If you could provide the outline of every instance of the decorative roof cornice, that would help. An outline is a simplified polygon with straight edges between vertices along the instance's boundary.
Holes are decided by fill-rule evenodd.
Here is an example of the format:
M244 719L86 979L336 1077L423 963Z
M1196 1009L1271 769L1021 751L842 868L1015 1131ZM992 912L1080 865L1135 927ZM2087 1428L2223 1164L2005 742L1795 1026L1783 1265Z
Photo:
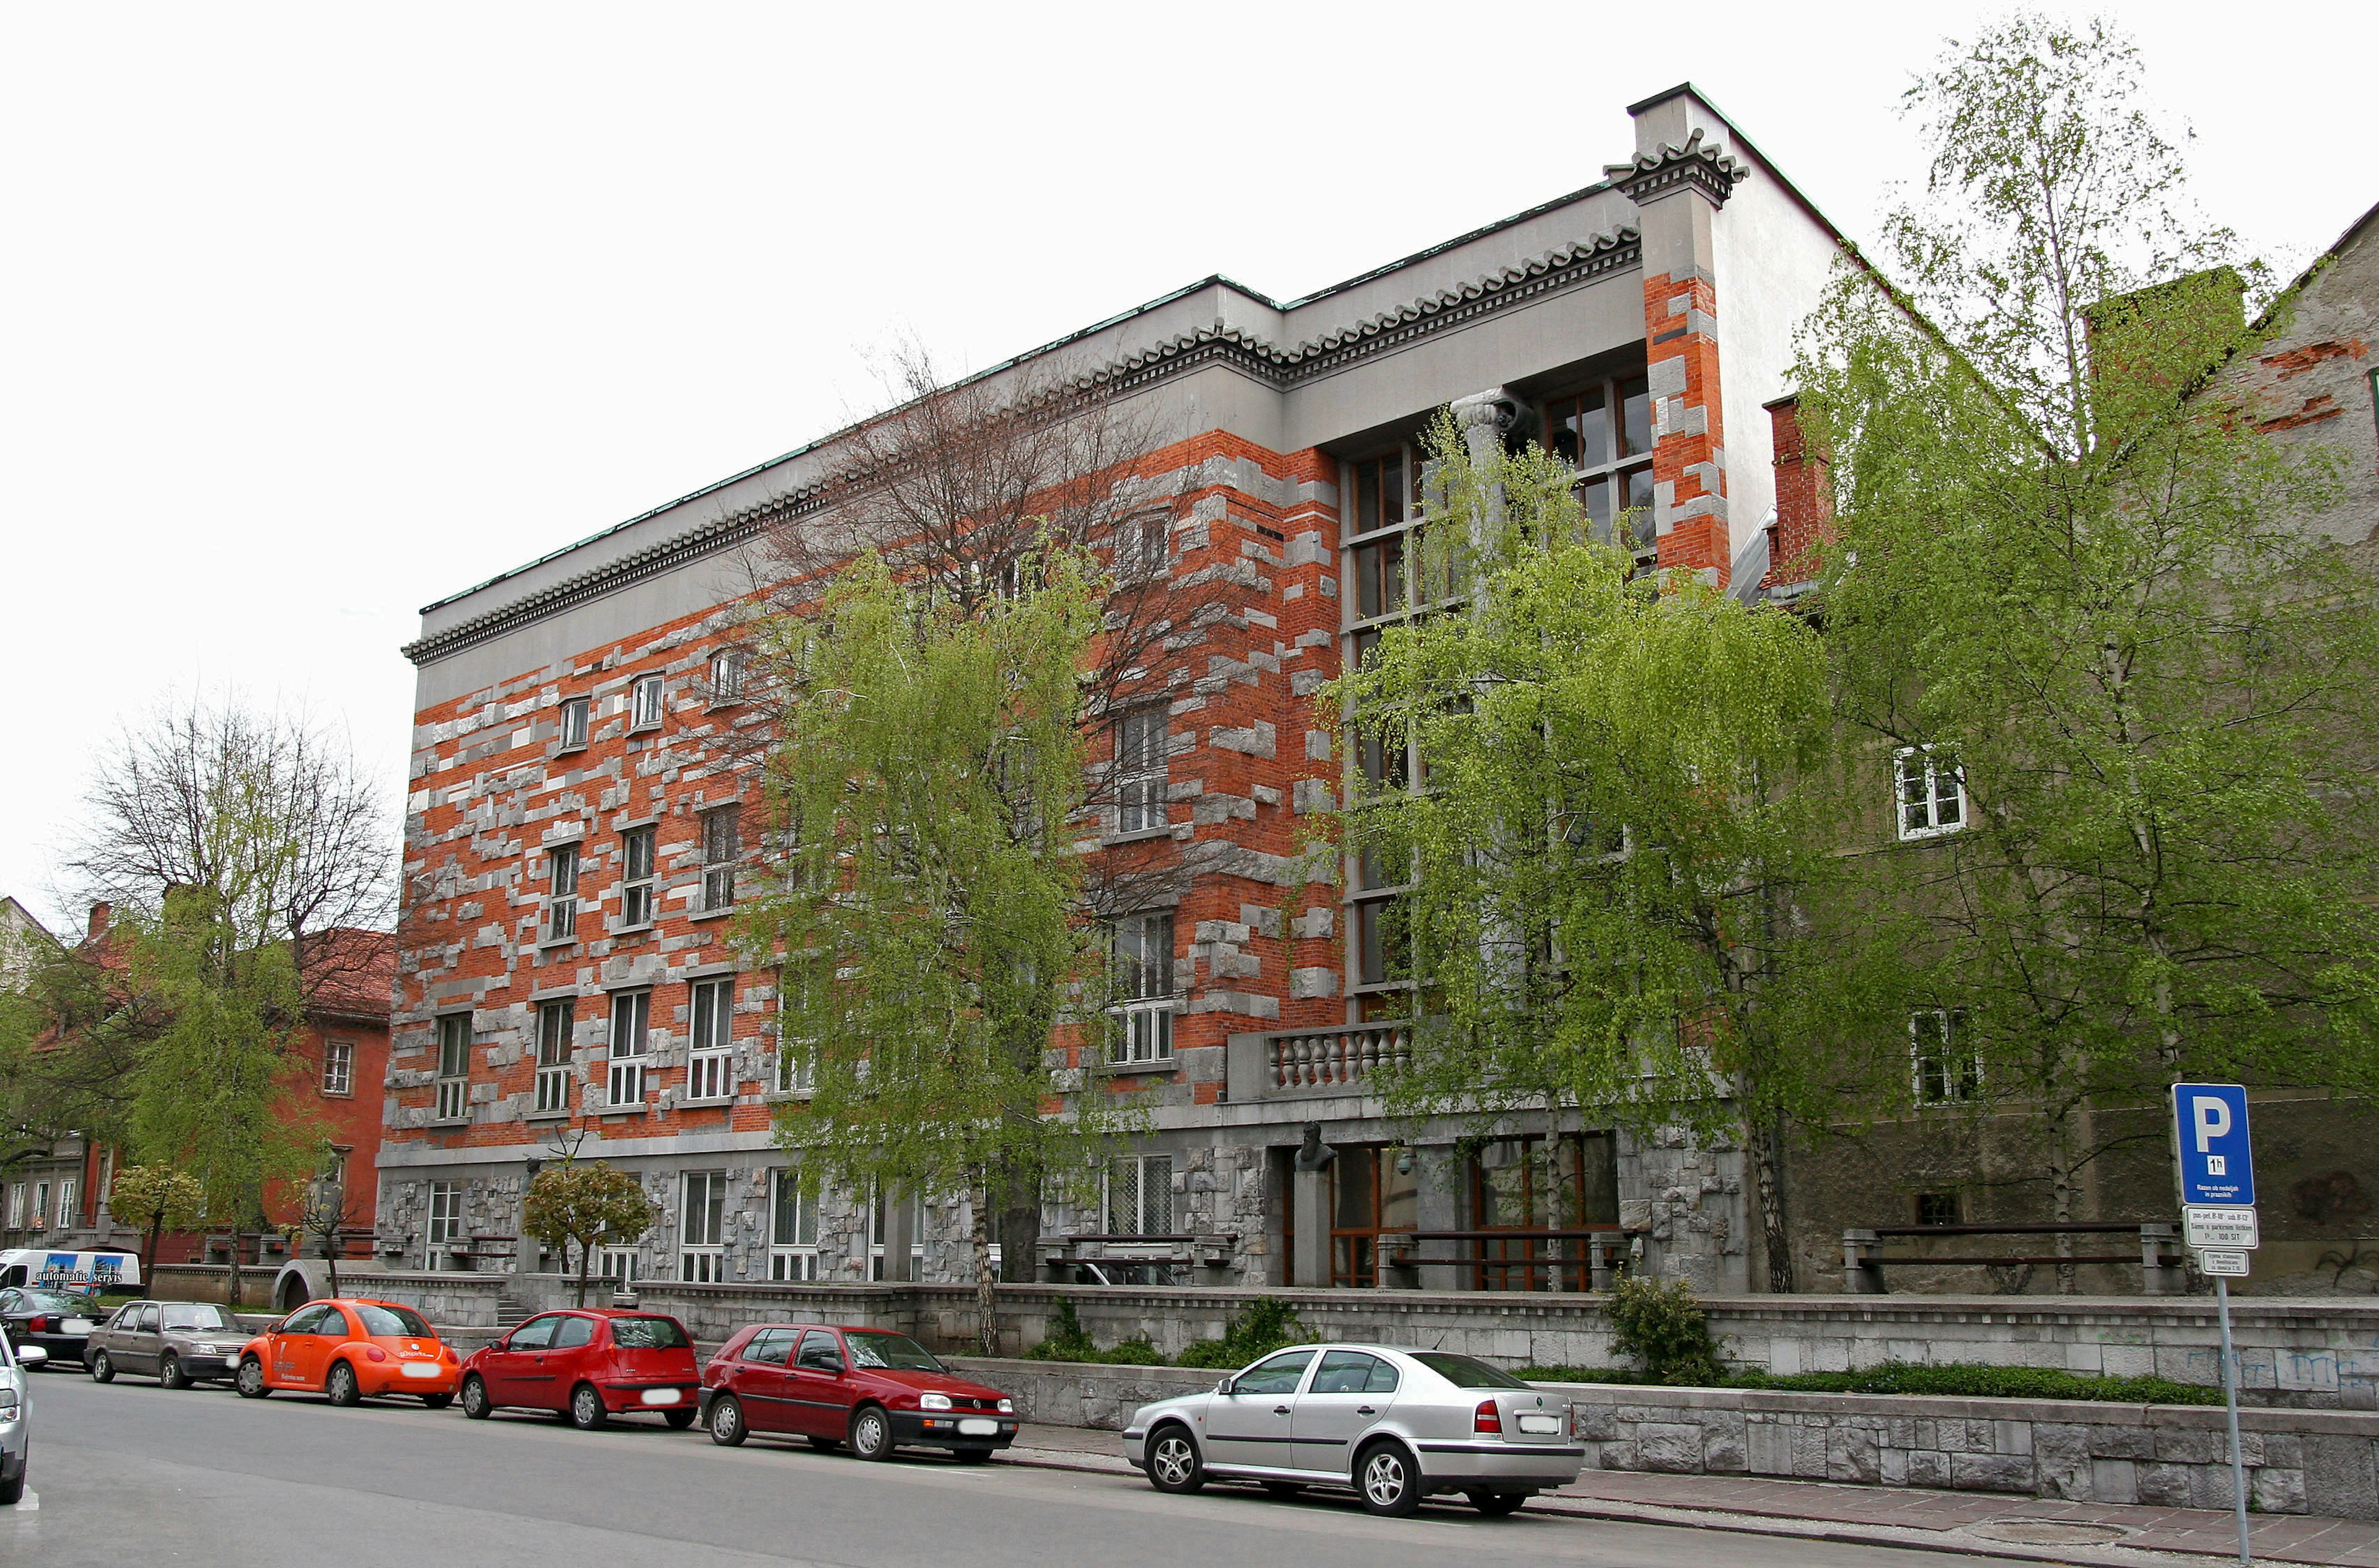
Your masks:
M1717 145L1703 146L1705 131L1697 127L1683 145L1664 144L1654 153L1638 153L1631 162L1606 165L1606 179L1639 206L1685 189L1698 190L1716 207L1722 207L1735 183L1747 176L1749 168Z
M1283 349L1236 327L1219 326L1179 335L1072 379L1059 394L1090 403L1131 393L1207 365L1223 364L1282 392L1443 332L1640 263L1640 235L1631 225L1553 248L1524 261ZM849 485L827 479L786 490L756 504L718 515L635 552L594 566L404 646L401 652L417 666L429 665L507 635L512 632L747 542L772 526L825 510Z

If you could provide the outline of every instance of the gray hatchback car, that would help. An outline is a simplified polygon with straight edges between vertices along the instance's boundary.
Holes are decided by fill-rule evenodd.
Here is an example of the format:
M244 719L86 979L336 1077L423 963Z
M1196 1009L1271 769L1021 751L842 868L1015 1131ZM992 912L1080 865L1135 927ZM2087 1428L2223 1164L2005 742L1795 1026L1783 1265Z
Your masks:
M1484 1514L1509 1514L1535 1492L1573 1483L1582 1469L1585 1449L1573 1434L1571 1402L1467 1356L1368 1345L1332 1344L1282 1350L1220 1381L1213 1392L1177 1397L1139 1408L1123 1432L1126 1455L1161 1491L1194 1492L1210 1478L1252 1480L1279 1494L1316 1487L1352 1490L1366 1509L1379 1514L1409 1514L1431 1493L1459 1492Z
M167 1388L186 1388L197 1381L228 1381L235 1374L241 1350L252 1336L225 1308L213 1303L145 1300L127 1303L91 1333L84 1352L84 1361L96 1381L110 1382L119 1372L155 1377Z
M30 1458L30 1393L26 1372L46 1361L47 1352L35 1345L16 1346L0 1334L0 1505L13 1505L21 1500L26 1485Z

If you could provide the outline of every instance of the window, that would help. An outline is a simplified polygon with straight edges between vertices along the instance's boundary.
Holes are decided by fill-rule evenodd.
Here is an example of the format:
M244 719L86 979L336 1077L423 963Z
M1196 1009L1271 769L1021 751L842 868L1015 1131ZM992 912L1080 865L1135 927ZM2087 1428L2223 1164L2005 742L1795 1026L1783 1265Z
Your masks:
M1646 378L1596 383L1574 394L1552 400L1545 407L1548 452L1575 471L1574 487L1594 537L1644 557L1654 550L1651 406Z
M771 1172L771 1224L770 1279L777 1281L815 1281L818 1277L816 1200L802 1192L798 1171L781 1168Z
M784 1367L789 1360L801 1331L793 1328L767 1328L756 1332L739 1352L737 1359L748 1364Z
M1333 1285L1344 1287L1375 1287L1381 1284L1381 1234L1411 1231L1417 1224L1419 1190L1419 1158L1410 1147L1341 1144L1328 1170Z
M1474 1289L1586 1291L1590 1285L1590 1265L1582 1238L1547 1236L1544 1232L1618 1224L1616 1142L1610 1133L1570 1134L1495 1140L1482 1144L1469 1161L1473 1229L1519 1233L1508 1239L1490 1238L1479 1245L1480 1264L1472 1270Z
M1118 782L1117 833L1128 834L1166 827L1169 820L1166 801L1169 756L1167 731L1169 710L1162 705L1135 709L1124 715L1117 730L1117 768Z
M546 1002L539 1007L534 1104L538 1114L566 1113L569 1108L569 1082L574 1024L574 1002L568 999Z
M1118 531L1115 562L1117 577L1127 582L1148 582L1163 578L1168 562L1170 513L1160 510L1127 518Z
M36 1230L46 1229L52 1188L51 1183L45 1180L35 1182L30 1221L31 1227Z
M78 1186L76 1179L68 1178L59 1181L54 1225L61 1230L75 1228L79 1223L78 1206L77 1202Z
M657 827L647 826L627 830L622 839L623 874L620 924L624 929L652 924L654 914L654 883Z
M780 1037L777 1054L773 1092L780 1094L807 1094L815 1091L815 1061L807 1042Z
M741 702L743 694L744 651L738 648L719 649L712 655L709 666L710 702L712 706L727 706Z
M560 748L564 751L582 749L588 743L590 700L582 696L563 699L560 712Z
M1115 1160L1105 1176L1105 1230L1109 1234L1119 1236L1165 1236L1173 1233L1172 1174L1173 1161L1169 1153L1122 1156Z
M1368 899L1353 905L1351 914L1351 942L1355 983L1359 986L1409 985L1411 977L1407 924L1400 900L1391 898Z
M691 1283L719 1283L723 1278L723 1231L727 1175L726 1171L687 1172L683 1176L683 1202L681 1213L681 1281Z
M629 1247L605 1247L598 1249L597 1263L599 1277L612 1284L615 1288L632 1287L641 1276L641 1254L636 1248Z
M804 1334L796 1352L795 1365L800 1368L840 1375L846 1370L846 1365L840 1348L832 1332L825 1329L810 1329Z
M325 1041L321 1089L325 1095L342 1097L352 1096L355 1045L354 1041L335 1040Z
M1418 511L1418 454L1402 450L1351 464L1354 497L1352 534L1361 535L1401 525Z
M1913 1092L1919 1105L1939 1105L1969 1103L1976 1097L1982 1082L1981 1062L1971 1042L1962 1009L1922 1009L1911 1015L1910 1027Z
M1905 840L1935 837L1961 830L1965 821L1965 801L1962 768L1944 753L1931 744L1901 748L1894 754L1896 769L1899 838Z
M1282 1351L1259 1363L1235 1379L1233 1393L1240 1394L1265 1394L1280 1396L1295 1393L1306 1369L1316 1353L1312 1347Z
M739 808L731 806L708 812L702 816L702 840L704 873L704 910L723 911L732 907L734 901L736 862L740 853Z
M1395 1368L1380 1358L1356 1351L1334 1350L1324 1351L1310 1391L1314 1393L1394 1393L1400 1381Z
M638 731L659 727L663 718L663 698L662 677L658 673L638 677L631 687L631 731Z
M6 1213L6 1227L12 1230L23 1228L26 1216L28 1194L27 1184L18 1182L10 1188Z
M549 887L545 939L549 942L574 939L578 900L576 896L580 858L579 845L573 844L554 847L548 850Z
M441 1122L464 1120L467 1113L469 1055L472 1034L472 1021L470 1014L451 1014L439 1018L435 1119Z
M614 1109L643 1106L645 1100L646 1058L648 1048L650 991L635 991L613 995L606 1092L606 1106Z
M429 1184L428 1249L427 1265L433 1270L453 1266L448 1260L449 1248L463 1240L463 1198L461 1183L433 1181Z
M592 1343L596 1324L594 1319L574 1315L561 1318L557 1322L550 1344L551 1348L557 1350L581 1348Z
M1117 921L1113 927L1113 982L1117 1001L1114 1010L1117 1022L1110 1045L1110 1061L1116 1064L1170 1063L1172 1053L1174 921L1170 912L1133 916Z
M1927 1226L1943 1226L1958 1224L1960 1216L1959 1198L1955 1192L1921 1192L1914 1195L1914 1217L1916 1224Z
M884 1187L879 1181L875 1188L871 1202L868 1237L871 1278L879 1282L885 1278L884 1260L888 1217L888 1206ZM917 1279L924 1254L924 1205L922 1194L912 1191L906 1196L911 1257L910 1279Z
M1366 620L1405 613L1409 608L1405 570L1405 555L1408 536L1396 533L1374 544L1357 547L1353 552L1356 615Z
M731 1069L731 1019L733 981L731 977L696 982L692 986L692 1031L686 1098L696 1101L731 1098L735 1089Z

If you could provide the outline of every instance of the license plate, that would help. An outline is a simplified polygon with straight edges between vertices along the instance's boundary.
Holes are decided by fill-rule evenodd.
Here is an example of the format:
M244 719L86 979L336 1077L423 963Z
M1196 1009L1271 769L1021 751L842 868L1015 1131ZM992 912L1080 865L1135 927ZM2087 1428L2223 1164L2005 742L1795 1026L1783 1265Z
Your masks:
M981 1418L963 1418L958 1423L960 1434L969 1436L987 1436L996 1435L998 1429L998 1423L995 1420Z
M1517 1416L1517 1428L1522 1433L1535 1435L1555 1435L1560 1431L1560 1420L1556 1415L1533 1413L1522 1413Z
M61 1332L71 1334L78 1333L87 1334L91 1332L92 1325L90 1320L77 1318L65 1320L61 1326Z
M436 1363L423 1362L410 1362L403 1365L402 1375L407 1378L427 1380L438 1378L443 1369Z
M643 1392L641 1397L643 1403L647 1405L658 1406L674 1405L681 1403L682 1396L680 1390L673 1389L648 1389Z

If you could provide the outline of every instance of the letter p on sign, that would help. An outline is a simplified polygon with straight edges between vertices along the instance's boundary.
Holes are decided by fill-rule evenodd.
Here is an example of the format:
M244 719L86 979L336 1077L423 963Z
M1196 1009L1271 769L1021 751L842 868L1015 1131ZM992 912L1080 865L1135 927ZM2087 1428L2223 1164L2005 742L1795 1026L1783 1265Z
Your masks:
M2171 1089L2183 1206L2251 1207L2255 1201L2246 1093L2242 1086L2217 1084L2176 1084Z
M2231 1129L2232 1120L2229 1106L2222 1097L2192 1093L2191 1100L2193 1110L2195 1152L2201 1155L2211 1154L2216 1140L2226 1137Z

